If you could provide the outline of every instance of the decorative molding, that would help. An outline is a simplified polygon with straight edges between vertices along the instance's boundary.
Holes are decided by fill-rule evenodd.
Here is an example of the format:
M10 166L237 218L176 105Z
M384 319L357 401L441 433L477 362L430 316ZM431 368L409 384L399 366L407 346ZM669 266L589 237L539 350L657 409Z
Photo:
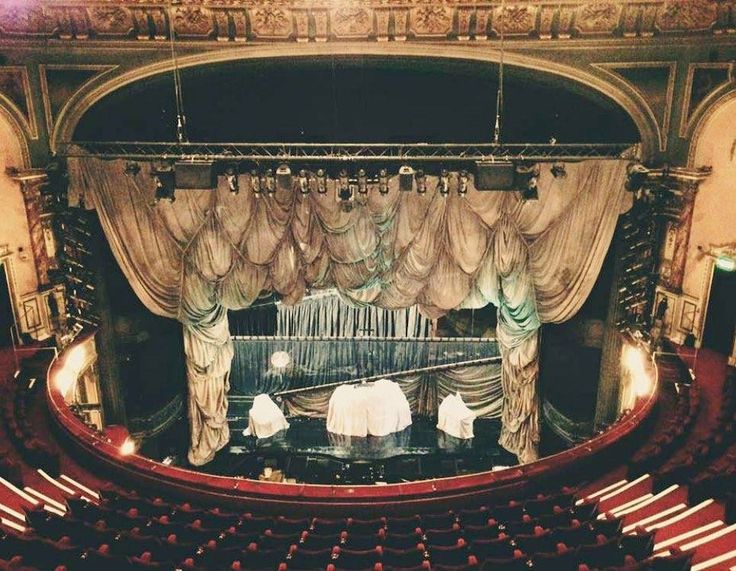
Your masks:
M91 0L36 0L0 6L0 37L15 39L32 39L161 41L168 38L170 18L174 18L174 28L181 40L244 41L263 39L271 41L323 41L346 38L376 39L380 41L431 38L466 41L487 39L489 21L496 35L502 26L509 38L530 36L542 39L600 36L615 38L648 37L657 34L720 34L736 32L736 11L731 0L634 0L614 1L570 0L563 3L522 0L505 5L502 14L500 0L470 0L461 3L453 0L354 0L345 4L331 0L189 0L171 7L170 0L108 0L104 3Z
M677 62L659 61L633 62L599 63L592 64L592 66L614 77L625 84L638 95L641 101L641 105L646 109L652 120L657 127L657 133L660 151L665 151L667 148L672 111L676 73ZM664 103L661 109L657 109L657 102L652 100L656 94L646 91L643 87L621 73L617 70L630 70L632 69L664 69L668 70L666 85L662 86Z
M670 0L665 2L655 18L655 26L658 31L665 32L699 32L708 31L717 23L717 3L713 1L695 0L686 1L678 0Z
M715 98L722 94L724 86L732 84L736 78L736 70L733 62L699 63L689 65L686 81L684 99L680 117L679 134L680 138L687 138L691 132L694 124L705 109L709 108ZM698 70L721 70L725 72L723 81L717 84L703 87L705 91L693 108L692 105L697 94L694 93L694 84L695 76Z
M15 115L31 139L38 139L39 135L37 125L33 99L31 91L28 71L26 66L0 66L0 101L4 102L6 107Z
M411 9L411 20L410 29L414 36L418 38L444 38L452 31L453 23L453 10L446 6L434 4L429 4Z
M39 64L39 73L42 99L47 130L49 134L53 132L55 120L59 113L74 94L95 80L119 67L115 65L50 64ZM60 86L53 86L49 80L49 72L90 72L88 76Z

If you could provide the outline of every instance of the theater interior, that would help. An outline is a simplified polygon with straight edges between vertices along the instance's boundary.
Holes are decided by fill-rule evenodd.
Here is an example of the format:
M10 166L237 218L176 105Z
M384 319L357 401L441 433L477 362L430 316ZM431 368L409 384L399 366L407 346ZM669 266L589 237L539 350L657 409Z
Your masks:
M715 571L736 569L736 4L730 0L158 0L0 0L0 571L198 570L233 571Z

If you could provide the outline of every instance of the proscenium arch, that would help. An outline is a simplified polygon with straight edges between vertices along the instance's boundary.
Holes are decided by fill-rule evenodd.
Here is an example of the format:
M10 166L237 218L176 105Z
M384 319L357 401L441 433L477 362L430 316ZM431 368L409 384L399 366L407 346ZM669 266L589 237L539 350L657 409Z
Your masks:
M180 68L184 68L249 59L312 58L339 56L420 57L443 60L462 60L486 63L499 63L501 54L499 50L486 51L466 46L443 46L440 54L429 53L426 45L397 43L381 44L362 43L330 44L317 43L309 44L249 46L179 57L177 63ZM640 134L643 159L653 156L658 146L657 126L631 95L616 85L592 73L586 72L574 67L507 51L504 55L505 64L531 70L540 71L574 81L595 91L618 104L633 120ZM60 143L71 142L77 126L85 112L104 97L125 86L152 76L173 71L173 62L168 59L122 73L114 77L107 76L105 81L94 81L74 95L61 110L49 142L51 150L54 154Z

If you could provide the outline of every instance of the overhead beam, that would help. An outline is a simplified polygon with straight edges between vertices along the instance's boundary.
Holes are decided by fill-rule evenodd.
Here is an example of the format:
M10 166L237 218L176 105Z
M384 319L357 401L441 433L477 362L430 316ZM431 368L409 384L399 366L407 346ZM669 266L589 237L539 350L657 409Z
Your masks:
M57 150L57 156L68 157L92 156L107 159L118 158L139 161L162 160L197 160L297 162L304 163L319 161L378 163L395 162L427 163L455 162L472 163L480 161L573 161L589 159L634 159L638 153L638 143L576 144L547 144L525 143L495 144L452 143L436 144L415 143L410 144L368 143L200 143L83 141L62 143Z

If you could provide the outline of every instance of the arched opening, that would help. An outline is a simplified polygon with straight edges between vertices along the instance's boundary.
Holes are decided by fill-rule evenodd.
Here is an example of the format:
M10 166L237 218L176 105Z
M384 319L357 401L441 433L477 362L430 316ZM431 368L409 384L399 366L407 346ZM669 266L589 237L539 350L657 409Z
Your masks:
M216 142L378 142L395 143L490 142L493 130L498 69L497 64L425 58L393 58L362 56L302 59L296 66L290 58L243 60L184 68L182 72L184 97L190 140ZM503 142L547 143L552 138L561 143L638 142L639 135L631 117L612 100L573 81L545 73L508 65L506 69ZM172 78L167 72L125 86L100 100L84 114L74 133L75 140L104 140L175 141L175 111Z

